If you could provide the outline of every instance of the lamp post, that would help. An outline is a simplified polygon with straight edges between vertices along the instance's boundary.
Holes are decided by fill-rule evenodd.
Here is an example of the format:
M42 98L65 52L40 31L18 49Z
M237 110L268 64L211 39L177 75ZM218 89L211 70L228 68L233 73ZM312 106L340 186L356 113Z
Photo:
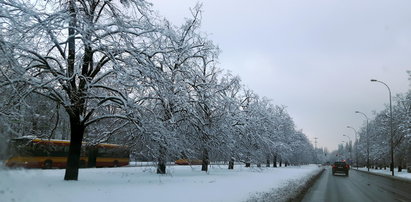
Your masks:
M351 162L352 160L352 143L351 138L347 135L343 134L343 136L347 137L349 141L348 144L350 147L349 146L350 158Z
M347 149L348 142L344 141L341 141L343 150L344 158L346 158L342 160L346 161L347 159L348 158L350 157L346 156L344 149L344 143L346 145L345 149Z
M344 134L342 135L346 137L347 137L349 141L348 143L352 142L351 141L351 138L348 136Z
M358 170L358 146L357 148L358 144L357 133L356 129L350 126L347 126L347 128L350 128L354 130L355 138L355 143L354 141L355 146L355 150L356 166Z
M393 122L392 109L391 92L391 91L388 85L385 83L381 81L375 79L371 79L371 82L378 82L386 86L389 92L390 111L390 147L391 163L390 167L392 175L393 177L394 175L394 154L393 131Z
M359 111L355 111L355 113L358 113L363 115L366 119L366 130L367 146L367 170L369 171L370 166L369 163L369 129L368 124L369 126L369 120L368 116L364 113Z
M350 143L352 144L351 138L348 136L344 134L342 135L346 137L347 137L349 141L350 142L347 142L349 147L350 159L352 162L352 149Z

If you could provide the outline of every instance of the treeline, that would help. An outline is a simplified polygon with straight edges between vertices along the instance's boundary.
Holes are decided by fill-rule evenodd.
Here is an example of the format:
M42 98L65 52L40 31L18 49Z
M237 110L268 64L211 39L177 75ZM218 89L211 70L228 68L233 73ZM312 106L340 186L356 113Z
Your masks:
M388 103L383 110L378 112L374 112L374 114L364 115L359 114L364 120L362 127L358 131L358 141L356 141L351 144L340 145L337 154L343 156L347 159L350 158L350 151L353 162L356 162L357 157L360 166L368 166L374 168L390 168L391 160L391 146L393 147L394 155L394 167L398 167L398 172L407 167L411 168L411 91L397 95L392 98L392 143L391 140L391 122L390 107Z
M368 138L367 135L367 128L366 123L359 131L358 153L360 157L363 161L367 159L367 148L369 152L370 165L374 167L389 167L391 162L390 151L391 144L390 111L389 105L386 105L385 109L376 113L373 119L369 120L368 127ZM392 124L393 132L392 145L394 149L394 167L398 167L399 171L406 166L407 159L408 157L408 166L411 166L411 91L407 92L407 93L398 95L393 98L392 111Z
M86 1L80 0L23 2L15 0L2 0L0 4L0 51L2 56L0 60L0 90L2 95L0 105L0 135L5 139L26 135L33 135L50 138L69 138L71 143L65 180L76 180L78 175L78 164L81 141L86 140L91 143L110 142L125 144L133 148L133 155L140 158L155 159L158 163L158 173L166 173L165 163L180 158L201 159L206 172L211 160L234 160L246 163L266 163L274 160L297 164L313 162L315 158L313 148L305 135L297 130L292 119L283 106L273 105L267 98L261 98L251 90L244 88L239 78L223 71L218 65L219 48L201 31L201 5L191 10L192 16L180 26L175 26L151 10L151 4L141 0L107 1Z

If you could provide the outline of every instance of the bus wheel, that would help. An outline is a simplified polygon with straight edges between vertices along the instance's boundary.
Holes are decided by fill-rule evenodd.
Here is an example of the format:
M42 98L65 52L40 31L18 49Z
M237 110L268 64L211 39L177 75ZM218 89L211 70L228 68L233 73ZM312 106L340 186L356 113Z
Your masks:
M113 163L114 168L115 167L118 167L119 165L119 163L116 159Z
M52 160L46 160L44 163L43 168L46 169L51 169L52 167Z

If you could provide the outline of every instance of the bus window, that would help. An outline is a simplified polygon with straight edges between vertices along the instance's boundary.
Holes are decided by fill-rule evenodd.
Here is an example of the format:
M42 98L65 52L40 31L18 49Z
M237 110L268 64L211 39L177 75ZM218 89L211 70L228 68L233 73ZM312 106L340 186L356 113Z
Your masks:
M32 144L30 140L26 139L12 139L10 142L8 149L9 151L9 155L12 156L19 156L32 155L33 153Z

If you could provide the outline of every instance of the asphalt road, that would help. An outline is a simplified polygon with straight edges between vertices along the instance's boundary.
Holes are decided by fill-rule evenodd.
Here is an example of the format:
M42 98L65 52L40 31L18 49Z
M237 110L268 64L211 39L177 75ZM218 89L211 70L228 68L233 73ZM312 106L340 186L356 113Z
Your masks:
M393 201L400 202L411 202L411 183L373 175L351 169L348 177L343 174L337 174L333 176L330 168L327 168L326 170L313 186L308 191L302 201L305 202L352 202L368 202L366 201L375 202L389 202Z

